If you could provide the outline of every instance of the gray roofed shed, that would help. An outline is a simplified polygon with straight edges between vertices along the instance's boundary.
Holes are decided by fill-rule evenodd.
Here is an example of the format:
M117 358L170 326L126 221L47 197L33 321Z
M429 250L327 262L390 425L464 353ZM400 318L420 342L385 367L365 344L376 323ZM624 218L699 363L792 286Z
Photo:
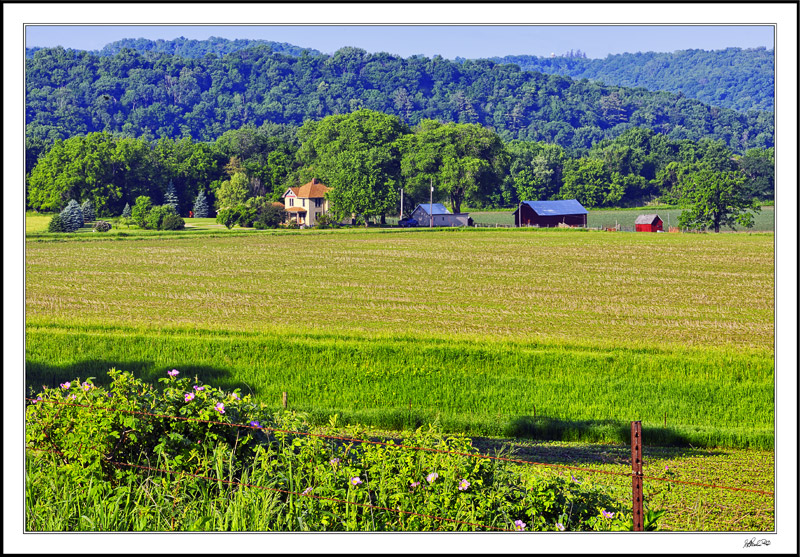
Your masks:
M661 220L657 214L646 214L644 215L640 215L635 219L635 224L654 224L656 221L656 219Z
M450 227L457 226L468 226L469 213L461 213L453 214L441 203L426 203L419 203L410 216L415 219L420 227L437 226L446 226ZM433 221L431 224L431 212L433 213L432 217Z
M452 213L441 203L437 203L429 204L420 203L415 210L420 209L427 214L440 215L449 215Z

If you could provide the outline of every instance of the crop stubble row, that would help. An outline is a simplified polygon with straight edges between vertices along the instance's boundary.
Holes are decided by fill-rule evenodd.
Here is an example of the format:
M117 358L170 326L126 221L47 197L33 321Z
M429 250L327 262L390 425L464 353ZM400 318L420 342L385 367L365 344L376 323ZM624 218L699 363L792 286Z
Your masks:
M345 236L249 236L168 241L41 243L27 246L26 307L29 318L58 318L73 309L88 321L193 324L233 330L269 330L277 323L304 330L326 328L364 331L450 333L507 338L598 339L627 342L746 346L771 349L773 332L773 256L770 236L604 235L598 233L528 234L498 232L491 234L408 234Z

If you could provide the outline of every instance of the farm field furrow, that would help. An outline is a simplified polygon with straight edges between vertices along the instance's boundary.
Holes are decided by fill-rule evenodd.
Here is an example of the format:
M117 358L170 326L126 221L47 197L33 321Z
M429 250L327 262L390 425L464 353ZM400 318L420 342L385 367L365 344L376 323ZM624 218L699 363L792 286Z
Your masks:
M732 235L622 234L570 231L502 230L434 231L417 230L388 233L273 234L261 233L233 236L122 239L118 241L28 241L26 257L27 384L37 386L92 375L100 380L110 366L153 378L174 367L213 382L245 388L276 406L283 391L289 392L292 405L323 421L331 414L379 427L411 427L437 418L446 430L489 435L516 435L618 442L626 436L627 421L640 418L658 443L772 448L774 386L773 341L773 235Z
M126 242L28 242L26 258L26 310L29 321L76 318L84 322L194 326L247 331L276 329L357 331L388 333L461 334L477 338L534 339L688 345L723 345L772 349L774 266L771 235L621 235L571 232L481 231L462 233L415 231L395 234L261 235L228 238L148 239Z

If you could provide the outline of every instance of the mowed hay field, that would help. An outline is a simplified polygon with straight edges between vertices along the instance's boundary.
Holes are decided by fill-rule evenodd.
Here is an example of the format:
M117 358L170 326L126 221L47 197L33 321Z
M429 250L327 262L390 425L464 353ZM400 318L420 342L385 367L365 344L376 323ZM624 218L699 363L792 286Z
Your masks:
M553 439L625 442L632 419L642 419L651 443L773 448L773 234L622 234L568 230L481 230L253 232L246 235L193 236L26 242L26 282L27 380L34 387L92 375L101 383L109 366L156 378L173 367L223 386L238 386L273 405L288 391L290 404L323 422L334 411L345 419L383 427L411 427L437 418L445 430L492 435L529 435Z

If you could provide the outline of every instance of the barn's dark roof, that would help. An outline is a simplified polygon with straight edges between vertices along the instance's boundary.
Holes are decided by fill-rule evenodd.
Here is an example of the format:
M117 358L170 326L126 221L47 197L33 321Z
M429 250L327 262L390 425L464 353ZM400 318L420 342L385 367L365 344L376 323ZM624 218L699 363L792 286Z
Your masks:
M426 214L430 214L431 209L434 215L451 215L450 211L441 203L433 203L431 208L431 204L422 204L422 203L417 206L417 209L422 209Z
M654 224L656 220L661 218L656 214L647 214L643 215L639 215L635 220L635 224Z
M588 214L588 212L576 199L570 199L568 200L534 201L522 201L541 216L579 215Z

